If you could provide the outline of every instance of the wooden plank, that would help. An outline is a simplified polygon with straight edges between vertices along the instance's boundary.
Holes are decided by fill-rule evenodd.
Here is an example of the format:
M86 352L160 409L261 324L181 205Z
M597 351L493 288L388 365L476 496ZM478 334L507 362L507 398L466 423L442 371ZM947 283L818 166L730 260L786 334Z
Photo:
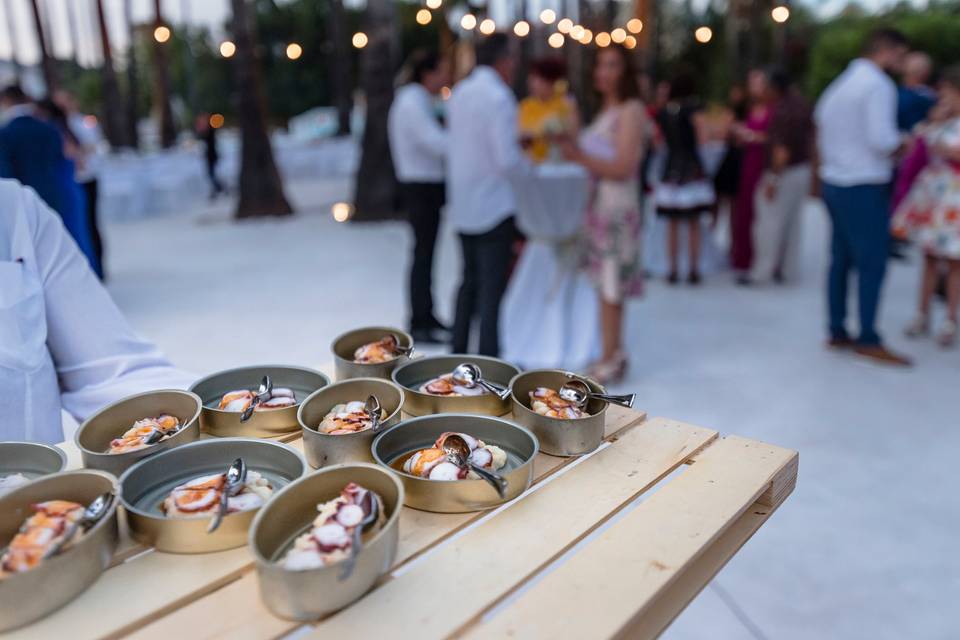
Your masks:
M376 589L350 607L319 624L308 637L367 637L396 636L441 637L464 623L485 606L510 590L519 581L576 543L615 512L714 439L717 432L665 420L655 420L623 433L616 445L606 447L496 515L437 548L434 552L407 567L406 572ZM463 577L438 583L437 577L445 568Z
M290 631L300 625L275 618L266 611L259 598L256 574L251 565L245 574L234 582L200 599L184 603L182 607L169 615L159 617L136 633L133 637L165 639L178 634L195 633L197 620L204 620L203 630L213 636L221 636L241 628L256 629L261 637L278 636ZM485 513L455 514L436 514L404 508L400 523L400 540L397 561L392 570L396 570L476 520L484 517ZM641 423L646 416L643 412L619 409L609 413L606 428L608 442L628 430ZM559 458L543 455L538 457L536 483L578 459L574 458ZM231 616L210 618L209 611L231 611Z
M792 487L796 476L796 452L731 435L707 448L695 458L695 463L630 511L572 557L545 575L489 620L465 631L472 638L503 638L610 637L619 633L631 638L655 636L666 622L682 610L696 592L693 586L719 568L760 523L748 517L741 522L740 517L773 486ZM577 602L575 614L564 615L556 604ZM677 584L677 599L663 599L673 584ZM653 610L651 621L643 620ZM759 510L765 517L769 507ZM702 556L704 564L696 564Z

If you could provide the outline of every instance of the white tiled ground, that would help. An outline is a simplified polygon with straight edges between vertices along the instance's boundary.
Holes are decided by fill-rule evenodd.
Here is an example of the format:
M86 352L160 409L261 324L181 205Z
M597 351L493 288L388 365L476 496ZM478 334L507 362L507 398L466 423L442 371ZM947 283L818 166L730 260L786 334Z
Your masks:
M634 368L624 388L639 392L639 406L651 412L795 448L802 453L797 491L666 633L667 638L957 638L960 562L953 546L960 520L954 464L960 445L958 394L960 351L943 352L928 343L906 344L898 335L913 309L917 265L894 265L886 290L882 324L891 343L915 355L918 366L910 371L884 369L823 350L823 276L826 229L821 211L812 205L806 213L804 282L786 288L746 290L733 286L728 276L717 276L698 289L651 283L647 297L631 306L628 332ZM225 219L225 204L205 212L109 225L110 291L138 328L159 343L181 366L201 373L254 362L289 362L316 365L328 360L328 343L337 333L364 323L402 324L408 237L403 224L340 225L329 219L329 203L347 196L344 181L290 185L300 215L285 221L233 223ZM449 311L456 280L458 248L445 231L438 254L436 292L442 313Z

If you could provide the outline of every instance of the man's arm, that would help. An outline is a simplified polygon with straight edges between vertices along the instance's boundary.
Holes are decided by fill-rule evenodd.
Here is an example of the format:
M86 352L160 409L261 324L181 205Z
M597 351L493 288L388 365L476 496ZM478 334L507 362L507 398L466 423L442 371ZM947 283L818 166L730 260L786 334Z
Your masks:
M517 106L512 96L505 95L498 98L491 107L491 124L489 133L492 138L494 160L497 167L502 174L509 174L519 170L527 170L531 166L519 145Z
M867 142L871 149L886 155L893 155L901 146L903 139L897 127L896 110L897 101L895 89L884 87L882 91L870 92L864 95L865 101L864 116L866 124Z

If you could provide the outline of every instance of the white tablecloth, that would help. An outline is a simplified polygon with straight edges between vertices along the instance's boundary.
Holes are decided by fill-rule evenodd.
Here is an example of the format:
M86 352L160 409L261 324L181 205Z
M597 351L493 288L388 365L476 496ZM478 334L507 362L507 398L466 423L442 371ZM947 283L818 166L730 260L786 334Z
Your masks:
M588 279L579 269L578 240L583 221L589 188L589 177L578 165L547 164L537 167L535 174L513 182L517 205L517 224L529 239L508 287L501 310L502 357L526 369L539 368L561 368L578 371L599 355L599 327L596 294Z

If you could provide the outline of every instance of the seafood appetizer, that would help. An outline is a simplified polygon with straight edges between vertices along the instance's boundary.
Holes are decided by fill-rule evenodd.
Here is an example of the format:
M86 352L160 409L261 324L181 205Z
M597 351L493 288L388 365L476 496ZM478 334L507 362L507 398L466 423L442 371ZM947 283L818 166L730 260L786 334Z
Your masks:
M339 435L359 432L370 429L373 424L372 416L366 411L364 401L353 401L343 404L336 405L325 415L318 428L319 433L334 435ZM385 412L381 411L381 419L386 418Z
M363 345L355 350L354 355L354 362L364 364L372 364L388 362L395 359L400 355L398 342L393 335L387 335L380 340Z
M287 569L297 571L319 568L344 560L349 556L356 529L369 514L369 505L364 509L365 497L369 490L351 482L343 490L340 496L317 506L318 515L314 520L309 530L297 537L292 547L279 562ZM378 495L372 494L378 502L378 518L363 534L363 539L374 536L386 522L383 505Z
M146 418L136 421L131 428L118 438L112 440L106 454L119 454L139 450L160 442L176 434L181 429L181 423L177 417L166 414L153 418Z
M211 516L218 510L223 494L227 474L220 473L198 477L175 487L163 502L161 508L167 517L192 518ZM269 499L275 490L259 472L249 470L247 474L245 483L237 493L227 498L227 514L257 509Z
M480 440L464 433L445 432L438 438L433 447L417 451L404 462L402 470L415 476L429 479L446 481L468 479L480 479L479 475L464 468L459 467L448 460L442 448L444 440L451 435L459 435L467 444L470 450L469 461L476 465L494 471L498 470L505 466L507 459L506 451L496 446L487 444Z
M461 397L487 395L489 391L478 385L470 387L454 382L452 374L446 374L422 384L419 391L432 395L448 397Z
M84 533L78 523L84 515L85 507L75 502L60 500L52 500L32 505L34 513L25 521L0 558L0 578L11 574L24 572L36 567L44 560L76 543Z
M243 412L249 407L257 393L249 390L235 390L227 393L222 397L218 408L223 411L234 412ZM273 388L269 399L260 402L254 410L258 412L294 406L297 401L293 390L286 388Z
M544 387L538 387L529 393L531 408L537 414L548 417L562 419L576 419L585 417L589 414L574 403L560 397L558 391Z
M29 482L29 479L21 473L7 474L9 475L0 476L0 495L10 491Z

